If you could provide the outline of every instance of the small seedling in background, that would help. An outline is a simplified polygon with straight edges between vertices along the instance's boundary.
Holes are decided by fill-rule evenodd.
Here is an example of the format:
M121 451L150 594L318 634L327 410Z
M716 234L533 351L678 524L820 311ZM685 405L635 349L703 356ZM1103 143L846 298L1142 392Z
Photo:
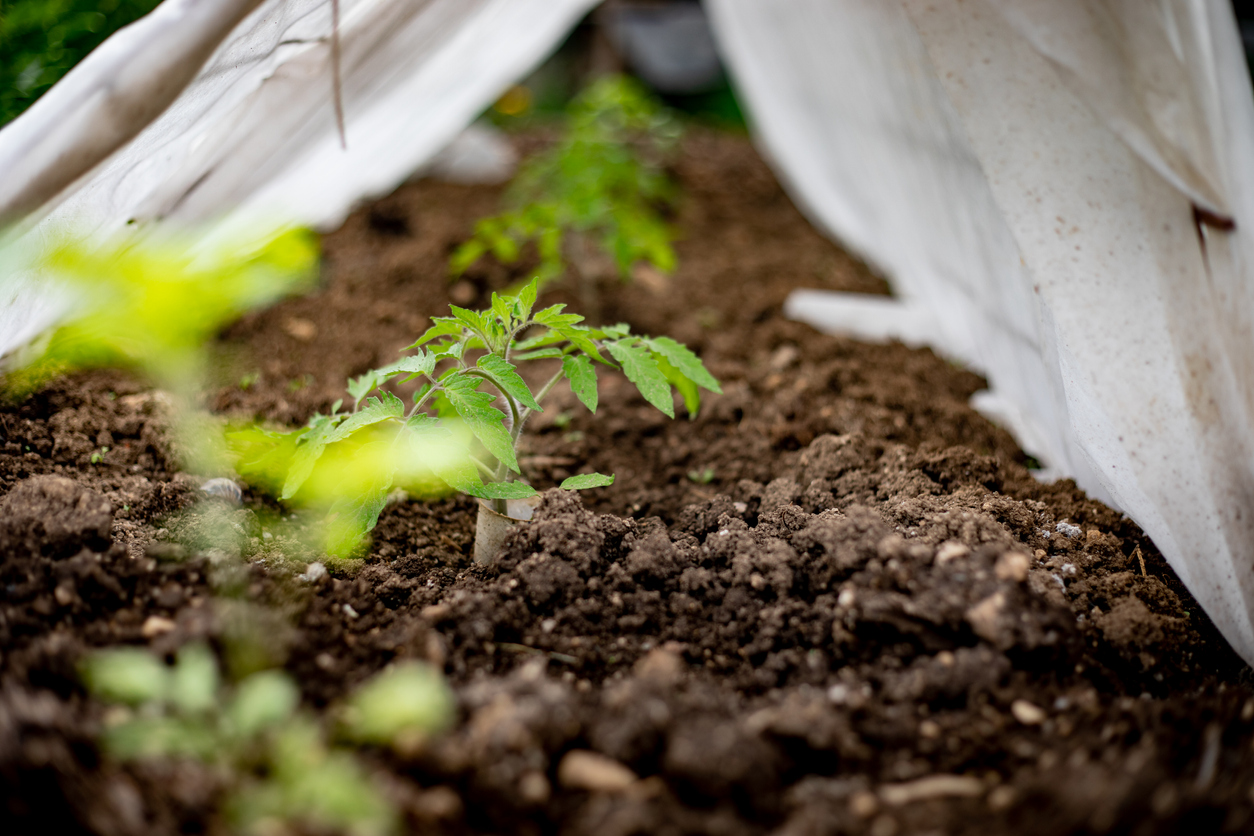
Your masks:
M413 750L422 745L432 734L448 727L452 722L455 707L452 695L441 675L429 665L415 662L401 662L387 669L359 688L350 698L341 714L341 721L345 737L359 743L391 746L401 750Z
M102 446L97 452L93 452L90 457L90 464L99 464L103 459L105 455L109 452L109 448L106 446Z
M716 471L714 467L706 467L702 469L695 469L688 471L687 478L694 483L701 485L706 485L712 482L716 475Z
M596 364L620 368L650 404L674 418L672 386L680 393L690 416L699 411L699 387L719 393L719 385L689 349L670 338L633 335L625 324L597 329L581 325L583 317L563 312L564 304L533 311L539 280L533 280L514 299L492 295L492 309L478 312L452 307L453 316L436 318L432 327L410 347L418 352L348 382L353 408L342 412L338 401L329 415L316 415L305 428L287 434L247 428L230 435L241 474L263 485L281 485L281 500L293 499L307 485L327 451L339 447L338 461L351 460L351 470L329 468L320 481L339 497L331 507L328 550L352 551L374 526L408 454L448 487L492 502L494 510L505 514L506 500L532 497L537 491L514 478L520 473L516 450L528 419L557 384L565 378L578 399L594 414L598 405ZM518 372L519 363L560 359L561 366L535 392ZM569 477L560 487L575 490L610 485L614 477L595 473ZM408 382L421 381L411 407L381 387L391 381Z
M241 376L238 383L238 386L241 390L246 391L252 388L260 379L260 372L253 372Z
M287 384L286 388L289 393L294 393L312 384L314 381L313 375L306 373L300 377L290 380Z
M585 311L596 320L599 300L592 261L595 247L611 259L621 279L630 278L632 267L641 261L666 274L676 267L673 232L658 209L674 201L678 190L663 170L663 162L681 133L677 121L653 100L639 83L623 76L601 78L570 103L565 133L554 147L523 163L506 197L506 212L478 221L472 238L455 251L449 263L453 276L460 275L487 253L506 265L516 262L526 244L534 244L540 258L538 273L542 285L563 276L570 262L575 270Z
M103 651L88 657L82 665L83 680L95 697L126 708L106 728L100 742L106 754L123 761L151 758L188 758L221 768L228 777L225 805L228 822L241 834L270 833L278 823L301 830L345 832L357 836L384 836L397 830L398 816L390 803L376 790L351 752L328 745L319 724L299 711L299 691L287 675L274 669L253 673L231 688L220 682L217 661L206 646L194 643L181 649L173 666L168 666L144 650L129 648ZM451 720L453 699L436 671L413 663L389 669L354 694L344 712L350 737L364 742L385 743L428 736L443 730Z

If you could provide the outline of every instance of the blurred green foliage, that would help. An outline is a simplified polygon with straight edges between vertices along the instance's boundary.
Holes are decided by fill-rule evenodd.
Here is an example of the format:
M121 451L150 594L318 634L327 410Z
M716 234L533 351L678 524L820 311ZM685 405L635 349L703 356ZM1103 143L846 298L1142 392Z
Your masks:
M20 399L59 374L83 368L118 367L135 369L170 391L191 396L201 387L206 343L222 328L246 312L308 286L317 274L318 254L317 236L303 229L283 232L260 246L242 251L232 246L198 252L191 239L144 239L95 247L73 240L54 245L34 266L49 282L67 288L77 307L65 322L25 353L4 376L3 390L10 399Z
M681 135L680 124L636 80L623 76L606 76L594 82L568 105L562 137L552 148L525 161L506 195L504 212L477 222L473 237L458 248L449 261L452 275L459 275L487 253L504 263L516 262L526 244L534 244L541 262L537 272L542 285L565 274L573 237L589 240L611 257L621 278L627 278L633 265L643 261L668 274L675 268L674 233L660 211L676 199L678 190L663 168L666 157Z
M125 761L154 758L188 758L221 768L228 778L225 811L232 831L247 835L292 832L334 832L360 836L386 836L397 831L400 818L390 801L376 788L352 752L329 744L320 724L299 709L300 695L296 684L281 670L262 670L230 686L221 680L217 661L209 647L195 642L180 649L172 666L139 648L116 648L95 653L82 661L82 679L94 696L117 707L109 714L100 742L107 755ZM400 728L407 733L434 734L451 720L453 698L437 671L410 665L380 675L352 699L359 723L372 730ZM377 682L393 683L385 695L400 700L399 707L381 703L377 694ZM396 694L394 684L413 685L415 674L421 678L421 688L414 693ZM381 717L360 716L363 708Z
M77 63L115 31L143 16L157 6L160 0L3 0L0 4L0 126L18 116Z

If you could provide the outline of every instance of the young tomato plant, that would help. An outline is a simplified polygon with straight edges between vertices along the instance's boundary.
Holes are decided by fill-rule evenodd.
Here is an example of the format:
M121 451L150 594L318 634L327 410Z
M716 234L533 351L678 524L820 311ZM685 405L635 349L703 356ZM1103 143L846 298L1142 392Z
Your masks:
M99 741L105 753L121 762L155 758L196 760L215 768L224 782L224 813L232 831L250 836L277 832L339 832L357 836L390 836L401 828L397 809L371 782L370 776L348 749L331 744L317 722L299 709L299 689L286 673L276 670L257 671L232 686L222 682L213 652L202 643L183 646L172 667L139 648L115 648L94 653L81 664L84 683L96 697L116 707ZM442 731L452 719L453 699L438 672L410 663L380 675L357 691L346 708L342 734L351 740L387 744L402 736L422 738Z
M699 389L720 392L719 384L690 349L670 338L633 335L625 324L594 329L560 305L534 311L539 280L533 280L515 297L493 296L491 309L477 312L451 306L453 316L436 318L431 328L409 347L417 352L348 382L353 409L341 411L338 401L330 415L316 415L305 428L287 434L248 430L234 436L242 476L282 484L281 499L291 499L305 488L328 450L339 448L330 461L352 461L348 471L334 465L317 479L340 495L330 507L334 527L327 544L330 551L351 551L374 526L393 486L412 474L415 461L448 487L491 502L493 510L505 514L507 500L535 496L535 489L519 480L518 446L525 425L554 387L565 379L580 402L595 414L598 404L596 367L620 368L650 404L674 418L673 386L693 416L700 406ZM534 391L519 372L518 365L560 360L560 366ZM560 485L567 490L609 486L614 477L597 473L572 476ZM405 382L421 381L408 410L400 398L380 388L390 381Z
M570 103L566 131L554 147L524 162L506 197L506 212L478 221L473 237L455 251L450 262L451 273L458 276L488 252L503 263L515 263L525 245L533 242L540 258L538 273L542 285L565 274L568 258L575 268L586 313L595 317L597 294L591 263L591 247L598 246L613 262L621 279L627 279L634 264L644 261L666 274L674 270L676 259L671 243L675 235L658 210L675 199L676 189L661 167L680 130L672 116L655 102L639 84L623 76L601 78Z

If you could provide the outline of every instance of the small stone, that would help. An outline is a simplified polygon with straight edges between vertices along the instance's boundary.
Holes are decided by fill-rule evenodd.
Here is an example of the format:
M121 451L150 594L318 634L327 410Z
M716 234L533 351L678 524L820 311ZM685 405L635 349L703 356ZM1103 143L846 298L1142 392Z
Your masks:
M437 786L420 793L413 802L413 809L418 818L429 821L454 821L461 818L463 814L463 803L457 792L448 786Z
M540 771L529 771L522 776L519 781L519 794L524 801L530 804L539 805L546 803L551 795L551 787L546 777Z
M448 605L442 604L427 605L421 610L420 614L423 619L433 624L437 624L449 618L452 614L452 609Z
M953 652L947 650L943 650L936 654L936 661L944 667L953 667L956 662L956 658Z
M351 604L346 603L342 605L342 610L347 617L351 619L355 619L359 617L359 613L353 608Z
M1030 564L1028 556L1020 552L1006 552L999 557L994 567L995 574L998 579L1020 583L1027 581Z
M1011 712L1015 719L1025 725L1038 725L1043 722L1047 717L1045 711L1031 702L1020 699L1014 701L1011 706Z
M769 367L772 371L781 372L793 363L799 356L799 350L795 345L789 344L782 345L773 352L769 360Z
M305 572L297 577L298 579L306 582L313 583L327 576L328 572L324 564L320 562L313 562L308 565Z
M1009 786L1002 785L994 788L989 794L987 800L987 804L990 810L994 812L999 812L1007 809L1012 806L1016 799L1016 794L1013 788Z
M175 629L175 622L165 617L153 615L148 617L144 622L141 628L141 633L144 638L151 639L169 632Z
M637 780L635 773L620 762L598 753L586 750L573 750L565 755L559 765L557 775L559 783L567 789L607 793L613 793L623 791Z
M965 544L952 540L941 544L936 553L935 560L936 565L944 565L957 559L963 558L970 554L970 549Z
M838 705L842 705L848 702L850 694L848 686L840 682L829 687L826 693L828 700L832 703Z
M57 585L54 591L54 597L58 604L62 606L68 606L74 602L75 598L74 587L72 582L66 581Z
M1001 615L1005 605L1005 594L1001 591L989 596L967 610L965 614L966 619L977 635L986 640L996 644L1001 635L998 629Z
M651 650L643 657L636 662L633 669L635 675L643 679L649 679L664 684L670 684L679 679L684 669L684 663L679 654L664 647L659 647Z
M296 317L289 317L283 321L283 329L295 339L305 342L312 341L317 335L317 326L311 321L307 319Z
M856 817L864 819L869 818L877 813L879 809L879 802L877 798L873 793L864 790L854 793L850 798L850 811Z
M856 592L851 588L841 589L837 599L837 606L846 609L850 608L854 605L856 598Z
M926 739L934 739L939 737L942 731L938 723L932 720L924 720L919 727L919 735Z

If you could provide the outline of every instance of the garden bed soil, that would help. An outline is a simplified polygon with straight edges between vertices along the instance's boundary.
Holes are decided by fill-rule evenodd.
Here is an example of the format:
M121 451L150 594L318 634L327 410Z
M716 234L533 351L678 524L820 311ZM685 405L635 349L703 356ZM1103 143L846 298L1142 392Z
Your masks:
M543 489L578 471L616 472L614 486L580 495L547 491L535 522L513 535L493 568L471 563L474 507L466 498L394 503L384 511L369 555L304 583L281 558L272 502L249 492L239 509L176 469L165 398L117 372L79 373L0 413L0 776L4 833L221 833L219 776L192 763L112 764L95 747L106 709L83 692L75 666L88 649L130 643L165 653L204 637L233 665L280 663L297 678L308 706L322 712L396 658L422 658L443 667L459 699L457 726L430 745L400 753L366 749L361 755L415 832L543 834L992 834L1246 832L1254 825L1254 697L1248 674L1136 525L1066 483L1038 484L1011 438L967 406L983 381L925 351L824 336L781 317L783 298L796 286L884 293L884 283L808 227L743 137L693 131L674 167L686 194L678 209L680 271L668 278L643 270L632 284L606 283L602 304L611 319L688 342L724 384L695 420L667 421L614 374L603 376L598 421L562 392L532 426L521 457L526 478ZM391 360L450 301L472 308L527 273L484 263L454 284L445 280L446 257L478 218L496 209L500 188L418 181L358 212L325 242L325 282L315 294L248 317L222 336L216 411L298 423L342 395L344 378ZM234 524L197 540L210 515Z

